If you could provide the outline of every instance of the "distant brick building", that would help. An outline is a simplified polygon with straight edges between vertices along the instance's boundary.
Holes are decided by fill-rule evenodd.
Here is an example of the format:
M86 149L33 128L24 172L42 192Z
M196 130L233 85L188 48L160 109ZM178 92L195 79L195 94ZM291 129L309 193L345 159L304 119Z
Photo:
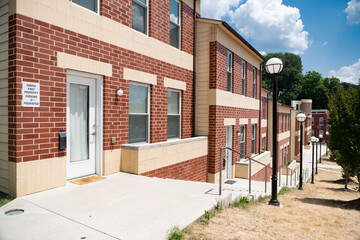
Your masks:
M312 110L312 136L319 138L319 135L322 134L323 136L323 140L327 141L327 137L326 132L327 132L329 127L328 123L329 117L329 111L325 109L321 110Z

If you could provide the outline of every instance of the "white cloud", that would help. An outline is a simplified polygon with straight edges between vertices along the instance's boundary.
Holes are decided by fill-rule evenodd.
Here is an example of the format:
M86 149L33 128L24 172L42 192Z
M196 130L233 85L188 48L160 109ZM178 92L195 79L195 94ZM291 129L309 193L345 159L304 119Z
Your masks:
M348 2L348 6L345 10L344 12L347 13L347 22L350 24L359 24L360 22L360 1L358 0L352 0Z
M333 76L339 78L341 82L346 82L354 84L359 84L360 74L360 58L357 62L352 65L348 66L341 67L338 71L331 70L330 72L330 76Z
M249 0L241 5L235 10L230 12L229 15L232 21L236 26L240 33L247 38L252 38L259 49L274 51L291 52L297 54L303 53L308 47L308 32L304 31L304 26L302 21L300 18L300 12L298 8L283 5L281 0Z
M227 15L232 7L237 7L242 0L202 0L201 3L201 16L207 18L221 19L223 17Z

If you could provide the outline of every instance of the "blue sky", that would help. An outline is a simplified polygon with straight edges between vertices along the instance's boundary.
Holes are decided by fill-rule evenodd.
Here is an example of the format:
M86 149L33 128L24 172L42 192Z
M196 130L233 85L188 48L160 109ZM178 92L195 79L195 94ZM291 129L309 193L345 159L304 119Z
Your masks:
M202 0L201 16L225 20L254 46L258 50L263 53L280 52L291 52L301 55L304 73L313 70L320 72L324 77L335 76L344 82L357 83L360 76L360 0L238 0Z

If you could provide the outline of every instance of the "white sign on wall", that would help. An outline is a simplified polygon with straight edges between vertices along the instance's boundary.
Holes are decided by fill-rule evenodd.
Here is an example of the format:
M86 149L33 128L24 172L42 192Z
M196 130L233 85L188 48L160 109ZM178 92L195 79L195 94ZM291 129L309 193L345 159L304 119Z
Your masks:
M24 82L22 84L22 106L25 107L40 107L40 83Z

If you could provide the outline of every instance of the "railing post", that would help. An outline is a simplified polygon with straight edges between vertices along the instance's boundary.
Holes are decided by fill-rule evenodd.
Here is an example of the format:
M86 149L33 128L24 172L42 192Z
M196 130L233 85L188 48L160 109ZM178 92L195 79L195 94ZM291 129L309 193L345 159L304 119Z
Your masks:
M282 167L280 163L279 172L279 186L281 186L281 171Z
M251 194L251 158L249 158L249 194Z
M292 186L293 172L294 171L290 169L291 173L290 182L291 187Z
M294 176L295 182L295 188L297 184L296 174L297 176L297 170L296 168Z
M219 182L219 194L221 197L222 191L221 187L222 183L222 148L220 148L220 170L219 179L220 177Z

